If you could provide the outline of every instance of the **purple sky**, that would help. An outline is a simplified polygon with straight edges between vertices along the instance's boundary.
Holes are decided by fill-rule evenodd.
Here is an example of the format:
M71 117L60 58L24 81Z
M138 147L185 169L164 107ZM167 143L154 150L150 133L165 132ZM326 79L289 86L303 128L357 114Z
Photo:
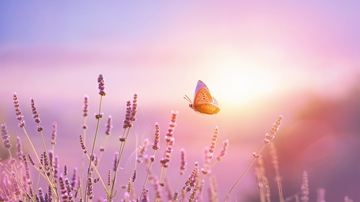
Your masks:
M0 3L0 64L6 78L13 78L16 69L26 69L46 77L51 77L52 73L71 70L75 70L73 74L88 71L87 75L93 75L92 71L120 75L138 75L140 79L134 78L130 79L143 86L141 82L152 83L159 89L158 81L179 75L170 81L182 84L175 87L176 91L192 88L198 79L204 79L211 87L211 82L219 88L223 89L239 85L244 89L252 86L267 87L259 78L268 77L270 83L279 83L273 87L275 92L283 93L283 86L289 86L293 89L307 87L322 91L325 86L335 82L340 86L352 80L353 71L358 69L360 49L360 31L359 2L346 1L339 4L334 1L312 2L251 3L221 2L207 2L206 4L190 2L175 3L165 2L140 3L134 2L121 3L88 2L86 5L80 2L64 2L18 3L9 1ZM235 74L239 74L240 79L254 77L253 81L242 83L238 81L228 83L228 79ZM118 79L128 81L123 76ZM222 97L229 96L223 92ZM229 100L231 96L224 99Z

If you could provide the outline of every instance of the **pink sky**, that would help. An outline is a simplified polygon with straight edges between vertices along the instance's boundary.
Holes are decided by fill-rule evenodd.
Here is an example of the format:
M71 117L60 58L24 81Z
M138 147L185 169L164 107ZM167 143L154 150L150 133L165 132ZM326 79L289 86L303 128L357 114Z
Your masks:
M0 64L4 75L3 82L11 83L19 69L55 81L53 87L62 92L66 85L62 81L72 75L89 81L99 73L103 73L110 81L116 79L116 86L123 86L130 80L138 85L129 91L142 90L138 87L150 83L156 88L169 95L169 89L180 94L189 93L198 79L204 80L213 90L227 101L232 98L228 93L217 93L222 89L230 89L236 94L246 93L243 97L256 96L277 92L283 93L286 88L294 89L306 87L327 93L326 86L337 82L336 88L341 88L353 80L353 71L358 70L360 47L358 36L360 32L356 2L344 2L340 5L334 2L318 3L293 2L271 3L220 3L212 2L205 5L200 3L151 3L145 4L131 3L123 4L97 3L93 2L86 5L70 2L63 4L56 3L30 4L2 3L0 45ZM153 99L159 101L173 97L177 99L179 95L173 94L165 98L159 92ZM82 85L73 78L73 83L67 82L73 89ZM21 80L32 79L27 72ZM269 92L257 92L267 88L270 83ZM83 87L90 85L82 81ZM247 78L251 81L239 81ZM131 78L123 75L132 75Z

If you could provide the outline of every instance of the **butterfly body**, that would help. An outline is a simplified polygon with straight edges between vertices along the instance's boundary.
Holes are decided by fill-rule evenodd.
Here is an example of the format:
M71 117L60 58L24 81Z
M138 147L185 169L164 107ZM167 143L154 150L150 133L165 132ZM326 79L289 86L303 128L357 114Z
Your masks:
M189 107L193 109L194 111L205 114L210 114L208 115L219 113L220 109L216 100L210 93L210 92L206 85L200 80L199 80L196 87L195 92L194 99L193 103L186 95L185 99L186 99L190 102Z

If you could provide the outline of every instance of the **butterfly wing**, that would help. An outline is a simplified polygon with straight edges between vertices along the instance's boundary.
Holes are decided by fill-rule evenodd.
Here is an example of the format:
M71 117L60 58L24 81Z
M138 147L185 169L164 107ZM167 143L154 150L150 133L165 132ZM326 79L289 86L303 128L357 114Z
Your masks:
M210 103L216 106L218 106L218 104L217 100L213 97L212 96L213 101L214 102Z
M200 79L197 83L194 95L196 96L197 92L201 89L207 89L205 90L209 91L208 87L204 84L206 83L203 83Z
M203 104L209 104L213 102L213 99L210 93L207 89L203 88L202 88L200 89L199 89L195 95L194 100L194 106L200 105Z
M196 87L195 92L194 101L193 106L195 110L201 113L210 114L215 114L219 112L220 110L218 106L218 104L215 98L212 97L209 90L205 84L200 80L199 80Z
M221 109L217 106L212 104L201 104L196 106L195 106L197 111L201 113L208 114L215 114L219 112L220 110Z

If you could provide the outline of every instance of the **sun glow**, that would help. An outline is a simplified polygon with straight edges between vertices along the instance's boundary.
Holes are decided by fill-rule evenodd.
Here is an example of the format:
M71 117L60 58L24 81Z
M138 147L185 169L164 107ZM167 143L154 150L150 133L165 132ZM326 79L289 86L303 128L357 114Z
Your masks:
M262 97L268 95L277 91L279 86L280 86L279 81L275 75L267 69L263 69L259 67L246 64L235 61L229 61L223 65L220 69L219 73L214 80L215 84L210 87L211 91L218 100L231 105L237 105L246 104Z

